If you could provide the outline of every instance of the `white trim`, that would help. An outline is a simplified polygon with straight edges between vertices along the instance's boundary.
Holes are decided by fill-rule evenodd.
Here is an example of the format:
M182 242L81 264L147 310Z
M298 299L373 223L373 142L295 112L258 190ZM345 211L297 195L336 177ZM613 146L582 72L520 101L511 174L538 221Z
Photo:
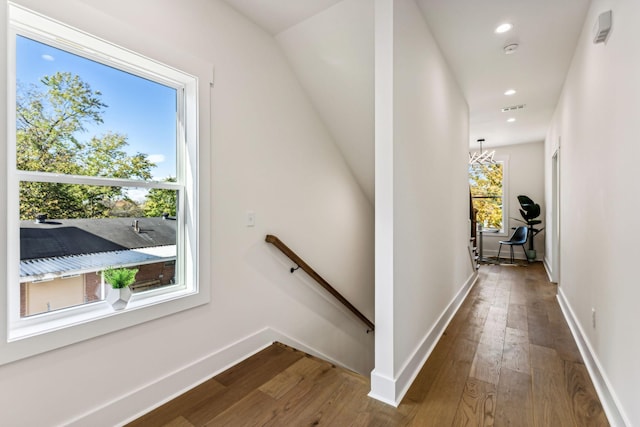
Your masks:
M399 405L400 401L396 399L396 380L379 373L374 369L371 374L371 390L368 394L368 396L386 404L396 407Z
M374 370L371 375L371 384L372 390L369 394L370 397L396 407L400 404L404 396L424 365L444 332L466 298L468 294L477 280L478 276L477 272L473 272L469 277L456 295L442 313L431 329L424 337L411 356L400 370L398 375L393 379L379 374Z
M548 278L551 283L557 283L553 281L553 278L550 266L549 265L549 260L545 253L545 255L543 259L543 265L547 274Z
M612 427L631 427L632 425L625 413L620 402L599 361L590 343L561 288L558 288L557 299L584 361L609 422Z
M486 232L494 236L504 237L510 235L509 222L509 208L510 204L509 181L509 165L510 155L500 155L495 157L495 163L501 163L503 172L502 183L502 229L498 230L491 228L485 228Z
M19 181L34 182L61 183L69 184L122 187L127 188L164 189L178 191L182 191L185 185L165 181L126 179L77 175L71 175L33 171L26 171L18 170L15 173Z
M0 365L92 338L208 303L210 294L208 283L200 285L201 274L206 281L208 274L198 271L200 246L207 249L209 244L205 239L199 240L199 232L207 234L209 227L208 223L200 224L200 209L204 211L203 217L207 218L210 204L208 191L200 192L199 174L206 178L210 172L198 169L200 147L199 132L199 110L205 118L210 104L208 97L200 105L200 91L205 92L198 84L198 77L115 45L10 2L8 8L9 31L6 40L8 59L6 100L7 112L7 143L2 145L0 156L6 155L7 187L1 188L2 200L8 206L2 226L6 243L1 252L5 255L0 263L6 272L4 278L6 292L1 292L0 303L9 310L0 319ZM16 330L23 324L20 320L19 287L7 285L18 282L19 254L10 244L19 241L19 224L17 204L19 179L41 176L34 172L16 172L15 149L15 35L25 29L37 32L40 39L49 31L48 45L58 36L68 40L78 36L77 41L63 44L65 50L82 48L83 43L89 50L82 51L82 56L90 56L102 49L118 68L176 88L180 110L183 114L177 125L177 183L149 183L121 181L135 187L175 188L176 184L186 191L179 191L177 223L178 261L175 266L178 285L141 293L138 299L134 297L126 310L115 313L100 303L86 305L86 309L64 311L71 314L66 324L54 322L45 334L33 329ZM91 177L69 177L78 182L94 182ZM197 64L198 76L203 76L203 64ZM105 179L105 184L110 185L117 181ZM199 201L202 196L207 203L200 205ZM209 132L203 127L208 142ZM52 177L47 174L42 174L46 180ZM122 66L123 61L129 64L128 68ZM206 154L209 149L206 145L203 149ZM209 188L206 180L203 188Z
M41 42L115 68L121 69L178 89L182 86L183 72L137 53L114 44L83 31L14 3L9 2L9 13L11 25L21 33ZM155 72L159 65L167 69L160 73Z
M67 427L78 427L92 425L124 425L138 418L219 374L271 345L275 342L279 342L347 369L352 369L339 363L332 358L298 340L271 327L265 328L201 358L168 374L127 393L100 406L92 408L80 415L64 423Z

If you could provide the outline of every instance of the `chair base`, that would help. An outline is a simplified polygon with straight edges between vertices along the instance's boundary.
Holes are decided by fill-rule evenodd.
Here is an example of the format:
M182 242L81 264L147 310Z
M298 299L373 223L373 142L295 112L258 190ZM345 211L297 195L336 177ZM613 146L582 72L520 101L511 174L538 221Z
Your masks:
M509 258L510 264L515 264L514 247L515 246L521 246L525 255L525 259L528 263L530 262L527 254L523 244L514 245L508 241L502 241L498 242L500 243L498 254L496 258L498 263L500 263L500 255L502 247L503 244L509 246L510 252L510 256Z

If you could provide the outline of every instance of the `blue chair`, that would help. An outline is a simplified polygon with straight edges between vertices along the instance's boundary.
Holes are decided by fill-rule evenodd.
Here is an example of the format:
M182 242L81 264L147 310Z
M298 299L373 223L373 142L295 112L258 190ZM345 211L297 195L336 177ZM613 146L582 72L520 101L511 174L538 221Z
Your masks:
M521 246L525 255L525 259L529 260L528 259L526 251L524 247L527 241L528 233L528 228L524 226L520 226L515 229L513 233L508 240L503 241L499 241L500 245L498 254L497 259L499 263L500 259L500 255L501 249L503 244L510 246L510 263L514 263L514 246Z

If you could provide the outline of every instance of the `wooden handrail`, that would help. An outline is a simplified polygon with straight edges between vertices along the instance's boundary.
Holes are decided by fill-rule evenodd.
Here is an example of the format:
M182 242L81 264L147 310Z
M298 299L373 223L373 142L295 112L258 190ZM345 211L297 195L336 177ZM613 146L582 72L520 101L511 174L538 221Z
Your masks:
M368 326L367 334L370 331L374 331L374 324L368 319L344 297L324 279L316 272L303 260L277 237L273 235L267 235L265 241L272 244L281 251L294 262L297 266L303 270L346 307L362 321ZM296 270L292 268L292 272Z

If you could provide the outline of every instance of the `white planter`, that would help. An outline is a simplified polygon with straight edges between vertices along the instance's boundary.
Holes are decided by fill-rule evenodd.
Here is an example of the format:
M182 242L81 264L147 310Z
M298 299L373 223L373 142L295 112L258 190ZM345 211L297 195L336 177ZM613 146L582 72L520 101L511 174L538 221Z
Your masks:
M106 301L110 303L115 310L120 310L125 309L127 305L132 294L131 289L128 287L117 289L112 288L109 284L108 287L108 292L106 297Z

